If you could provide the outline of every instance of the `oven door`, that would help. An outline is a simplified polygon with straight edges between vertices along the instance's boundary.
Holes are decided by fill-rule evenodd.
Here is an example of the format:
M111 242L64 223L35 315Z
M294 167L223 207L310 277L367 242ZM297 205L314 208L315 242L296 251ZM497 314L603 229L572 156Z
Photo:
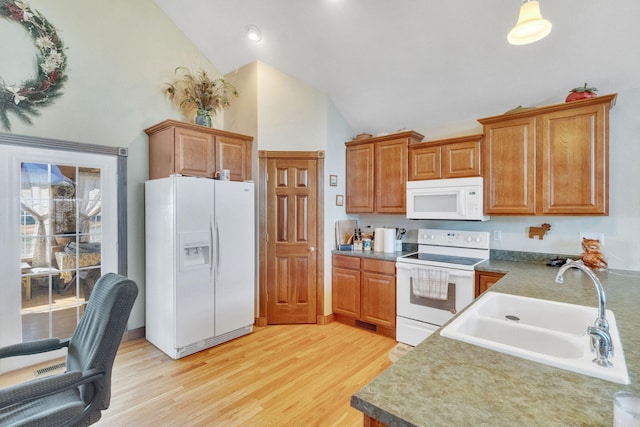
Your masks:
M453 269L406 263L400 261L396 263L397 277L397 316L421 322L425 322L439 327L472 302L475 296L474 271Z

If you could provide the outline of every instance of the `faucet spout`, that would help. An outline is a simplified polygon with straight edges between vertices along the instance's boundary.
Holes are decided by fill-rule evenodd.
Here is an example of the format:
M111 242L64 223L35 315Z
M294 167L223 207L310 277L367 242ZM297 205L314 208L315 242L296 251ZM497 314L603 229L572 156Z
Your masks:
M581 270L587 274L592 281L596 289L598 296L598 317L595 322L594 326L608 332L609 328L608 322L606 318L606 296L602 285L598 278L592 270L587 267L580 261L569 261L562 266L557 273L555 281L558 283L563 283L563 276L566 271L572 268L575 268Z

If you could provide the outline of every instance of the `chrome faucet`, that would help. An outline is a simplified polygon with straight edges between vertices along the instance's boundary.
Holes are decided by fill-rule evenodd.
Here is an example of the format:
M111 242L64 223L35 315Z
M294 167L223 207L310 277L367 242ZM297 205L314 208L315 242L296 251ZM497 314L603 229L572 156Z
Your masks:
M601 283L592 270L587 267L580 261L568 261L558 271L555 281L558 283L563 283L563 276L566 271L571 268L575 268L581 270L587 274L594 284L598 295L598 316L593 325L587 328L587 332L591 338L591 343L592 351L596 353L596 358L592 361L601 366L609 367L613 365L608 359L613 356L613 346L611 337L609 331L609 326L606 317L606 298L604 290Z

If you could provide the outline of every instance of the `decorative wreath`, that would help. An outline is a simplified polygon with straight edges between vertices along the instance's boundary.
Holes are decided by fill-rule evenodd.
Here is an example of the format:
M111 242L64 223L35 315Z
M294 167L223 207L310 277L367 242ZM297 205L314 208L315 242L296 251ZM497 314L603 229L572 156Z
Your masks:
M12 130L7 113L11 111L26 123L32 124L31 116L39 116L38 107L45 106L51 103L62 94L60 89L67 78L65 71L67 63L62 42L59 38L54 27L37 11L31 9L27 3L19 0L0 0L0 17L17 22L23 26L33 38L35 46L38 50L36 57L37 68L35 77L31 77L20 83L14 84L6 84L0 76L0 121L7 131Z

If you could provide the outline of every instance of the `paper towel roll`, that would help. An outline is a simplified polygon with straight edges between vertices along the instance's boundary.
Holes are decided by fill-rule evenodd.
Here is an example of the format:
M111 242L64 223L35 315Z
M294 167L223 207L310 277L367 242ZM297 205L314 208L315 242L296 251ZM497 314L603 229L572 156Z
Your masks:
M382 252L384 251L384 247L385 235L384 237L385 229L383 228L375 228L374 231L374 251L378 252Z
M395 236L396 232L395 228L386 228L388 229L384 229L384 252L387 253L391 253L395 252Z

